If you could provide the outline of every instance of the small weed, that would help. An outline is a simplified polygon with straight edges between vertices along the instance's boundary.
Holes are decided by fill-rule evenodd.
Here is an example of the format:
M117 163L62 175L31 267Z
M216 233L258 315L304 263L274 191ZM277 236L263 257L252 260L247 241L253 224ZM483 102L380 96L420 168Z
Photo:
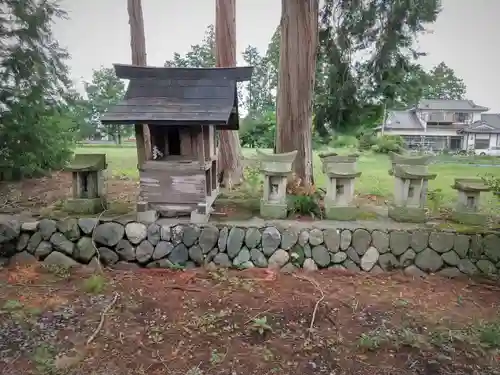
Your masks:
M390 346L397 349L401 347L424 348L430 347L427 337L416 332L409 328L403 327L399 327L396 329L390 329L382 326L367 333L362 334L359 340L358 346L366 350L372 351L384 346Z
M441 189L432 189L434 190L429 190L427 194L429 205L430 203L430 208L432 212L437 213L441 207L443 203L444 199L444 194Z
M500 322L495 322L493 323L488 323L483 325L479 328L478 333L479 339L482 344L490 348L499 349L500 347Z
M106 280L103 276L96 274L94 274L85 280L84 285L83 283L83 288L87 293L98 294L102 293L106 285Z
M46 375L58 375L58 370L56 369L54 360L55 356L52 348L44 344L42 344L36 348L34 353L33 360L35 363L37 371L41 374Z
M490 188L493 193L499 195L500 193L500 178L493 175L493 174L488 173L481 177L481 178L485 184L486 185Z
M57 265L48 264L44 264L42 263L41 267L49 273L59 278L64 279L70 277L70 270L68 267Z
M409 301L404 299L399 298L393 302L393 305L396 307L405 307L409 305Z
M43 310L37 307L27 307L26 310L29 315L33 317L37 317L43 314Z
M359 339L358 346L363 349L371 351L378 349L381 345L387 342L387 338L385 335L381 335L379 332L375 331L371 331L371 332L361 334L361 335Z
M217 350L218 349L213 349L211 352L210 361L211 365L216 365L222 362L224 358L224 356L220 354Z
M162 333L162 330L158 327L151 327L148 332L148 337L151 343L154 344L160 344L164 341Z
M275 357L272 351L267 348L264 348L263 353L263 355L264 361L268 362L274 360L275 358Z
M22 309L24 306L25 305L21 302L17 300L7 300L2 307L2 310L9 311L13 311Z
M321 219L324 215L321 205L325 195L325 191L313 185L305 186L302 185L302 179L294 177L287 185L288 210L290 214L294 214L309 215L315 218Z
M242 188L242 192L245 197L261 197L262 187L262 178L261 173L259 169L253 166L247 166L244 170L244 180Z
M267 323L267 318L265 315L264 317L258 318L254 318L252 322L251 328L252 330L257 332L261 335L265 335L263 334L268 331L272 331L272 327Z
M184 270L186 266L182 265L175 263L174 263L168 267L173 270Z

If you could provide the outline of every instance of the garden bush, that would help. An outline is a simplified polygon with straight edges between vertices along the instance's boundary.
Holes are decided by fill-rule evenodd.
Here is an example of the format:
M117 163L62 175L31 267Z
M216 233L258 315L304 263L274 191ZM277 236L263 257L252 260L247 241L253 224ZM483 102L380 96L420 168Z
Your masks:
M361 134L359 137L358 147L360 151L364 151L369 150L375 145L377 141L377 137L372 133L368 132L368 133Z
M239 133L241 145L244 147L253 148L274 148L276 124L276 116L274 112L270 111L256 117L248 117L243 120L240 127Z
M384 135L376 138L376 142L371 148L374 152L378 153L387 154L390 152L399 152L403 149L404 141L402 137L395 135Z
M330 141L329 146L335 148L349 148L353 147L357 148L359 146L359 142L357 138L353 136L347 135L339 135L337 136L336 136Z

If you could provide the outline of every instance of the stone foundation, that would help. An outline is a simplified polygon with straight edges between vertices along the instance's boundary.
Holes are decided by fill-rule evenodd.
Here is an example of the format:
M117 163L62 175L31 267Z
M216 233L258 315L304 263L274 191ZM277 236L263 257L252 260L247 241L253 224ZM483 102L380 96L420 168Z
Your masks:
M318 222L310 224L284 221L264 223L236 223L232 225L191 225L163 219L149 225L136 222L98 222L92 218L56 220L45 219L38 222L0 222L0 258L3 264L15 258L43 261L50 264L71 265L95 263L98 249L101 262L107 266L125 269L142 267L153 268L232 267L236 268L271 267L290 272L298 268L313 270L324 268L344 269L377 273L401 268L409 275L423 276L427 273L435 273L448 277L483 275L494 276L500 273L500 237L499 233L465 234L448 231L437 231L419 227L402 226L386 229L364 226L358 223Z

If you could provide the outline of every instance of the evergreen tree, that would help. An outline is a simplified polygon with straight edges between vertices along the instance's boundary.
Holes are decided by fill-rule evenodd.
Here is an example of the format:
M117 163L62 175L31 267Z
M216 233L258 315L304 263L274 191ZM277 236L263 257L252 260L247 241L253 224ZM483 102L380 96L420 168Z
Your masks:
M0 16L0 108L1 112L0 133L0 159L2 163L26 175L53 168L61 167L71 155L71 149L75 127L68 109L72 102L72 94L68 77L68 69L65 62L69 54L55 41L51 28L55 19L65 17L65 13L54 0L39 1L35 0L0 0L2 12Z

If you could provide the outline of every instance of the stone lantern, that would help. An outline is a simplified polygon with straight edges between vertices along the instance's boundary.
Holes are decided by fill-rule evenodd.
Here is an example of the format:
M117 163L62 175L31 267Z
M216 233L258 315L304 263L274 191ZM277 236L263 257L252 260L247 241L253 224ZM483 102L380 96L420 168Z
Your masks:
M452 220L463 224L474 225L486 225L488 216L483 214L479 213L480 193L492 190L481 179L469 178L463 178L461 179L455 179L454 185L451 185L453 189L457 190L458 196L456 206L451 216Z
M436 174L433 174L428 171L428 165L432 158L428 156L418 157L408 157L392 153L390 155L392 163L392 168L389 172L395 179L394 202L389 208L389 217L397 221L406 222L414 222L418 223L426 221L425 206L427 195L428 185L428 181L436 178Z
M359 213L358 207L353 205L354 197L354 180L362 174L356 170L358 155L342 156L335 154L329 154L320 156L322 163L322 170L327 176L327 184L325 200L324 201L326 218L332 220L356 220Z
M259 150L255 150L257 154L256 158L260 165L260 171L264 174L263 195L260 206L260 213L262 217L272 219L282 219L287 217L287 202L286 195L287 177L292 171L292 166L298 151L279 154L271 154L265 153Z
M104 185L104 171L107 167L105 154L76 154L74 159L70 163L65 170L72 173L72 197L65 202L65 210L71 212L85 214L93 214L101 212L107 208Z

